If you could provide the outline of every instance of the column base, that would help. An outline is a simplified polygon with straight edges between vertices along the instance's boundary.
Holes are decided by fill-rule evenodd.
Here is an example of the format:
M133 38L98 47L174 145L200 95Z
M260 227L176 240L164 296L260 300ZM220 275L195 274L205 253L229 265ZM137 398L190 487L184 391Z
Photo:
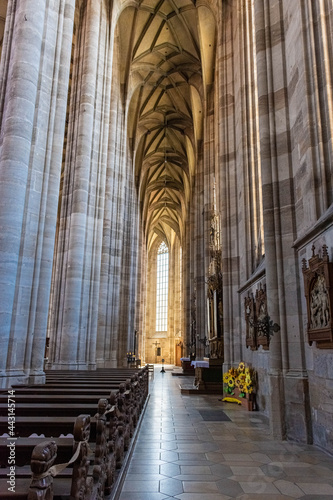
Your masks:
M9 388L13 385L23 385L28 383L28 374L22 371L18 370L16 371L12 371L4 372L0 374L0 388L3 389Z
M284 381L285 399L286 427L286 433L287 439L306 444L312 444L313 440L312 433L311 410L309 396L309 386L307 374L302 371L293 370L286 373Z
M282 374L278 371L274 371L273 373L269 373L270 393L270 408L269 417L270 427L271 433L274 439L281 440L286 439L285 420L284 395Z
M35 372L31 371L29 376L28 377L28 384L45 384L45 372L41 371L37 371Z

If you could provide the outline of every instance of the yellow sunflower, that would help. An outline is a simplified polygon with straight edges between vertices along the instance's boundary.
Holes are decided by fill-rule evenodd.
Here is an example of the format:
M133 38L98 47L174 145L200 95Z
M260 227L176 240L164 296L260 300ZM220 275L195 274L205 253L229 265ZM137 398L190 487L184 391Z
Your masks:
M232 388L235 386L235 379L232 377L230 377L228 381L228 385L231 389Z
M223 374L223 382L228 383L230 376L231 375L227 372Z
M240 362L238 368L239 371L243 372L245 369L245 364L244 362Z

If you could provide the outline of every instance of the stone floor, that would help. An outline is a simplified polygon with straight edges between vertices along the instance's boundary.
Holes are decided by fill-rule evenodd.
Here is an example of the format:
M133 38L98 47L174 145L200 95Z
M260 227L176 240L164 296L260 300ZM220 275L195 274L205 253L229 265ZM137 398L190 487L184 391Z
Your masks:
M222 403L217 395L181 395L179 388L185 377L171 376L170 366L164 374L160 372L161 367L155 365L155 380L151 385L150 398L119 499L124 500L161 500L165 499L194 500L225 500L235 498L245 500L260 499L275 500L286 499L322 500L333 499L333 458L313 446L271 440L266 420L259 412L248 412L243 407L230 403ZM221 410L231 421L211 421L203 419L202 410Z

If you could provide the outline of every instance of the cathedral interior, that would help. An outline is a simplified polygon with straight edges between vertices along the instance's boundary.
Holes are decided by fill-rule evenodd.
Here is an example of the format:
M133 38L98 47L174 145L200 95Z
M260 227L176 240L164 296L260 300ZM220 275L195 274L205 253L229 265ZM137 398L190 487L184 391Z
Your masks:
M315 446L333 454L333 98L333 0L0 0L1 63L0 68L0 377L2 390L17 384L44 384L46 371L90 371L127 366L129 353L143 364L164 364L181 367L181 359L206 360L220 367L220 375L243 362L256 372L256 408L268 421L272 437Z

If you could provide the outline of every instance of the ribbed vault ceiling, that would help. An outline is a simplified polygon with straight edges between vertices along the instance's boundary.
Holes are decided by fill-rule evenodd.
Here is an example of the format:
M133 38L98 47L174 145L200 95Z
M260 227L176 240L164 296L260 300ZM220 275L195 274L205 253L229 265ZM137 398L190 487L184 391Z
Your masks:
M128 133L135 164L137 185L139 192L143 222L149 247L158 236L170 244L175 236L182 238L196 160L197 145L202 135L202 110L203 80L211 78L209 66L209 52L214 50L214 30L209 24L214 22L211 14L207 19L208 8L201 16L205 24L200 28L200 16L193 0L140 0L136 6L127 7L123 12L118 22L118 31L120 52L120 69L123 94L128 106ZM202 55L202 43L207 47L205 58L208 62L203 70Z

